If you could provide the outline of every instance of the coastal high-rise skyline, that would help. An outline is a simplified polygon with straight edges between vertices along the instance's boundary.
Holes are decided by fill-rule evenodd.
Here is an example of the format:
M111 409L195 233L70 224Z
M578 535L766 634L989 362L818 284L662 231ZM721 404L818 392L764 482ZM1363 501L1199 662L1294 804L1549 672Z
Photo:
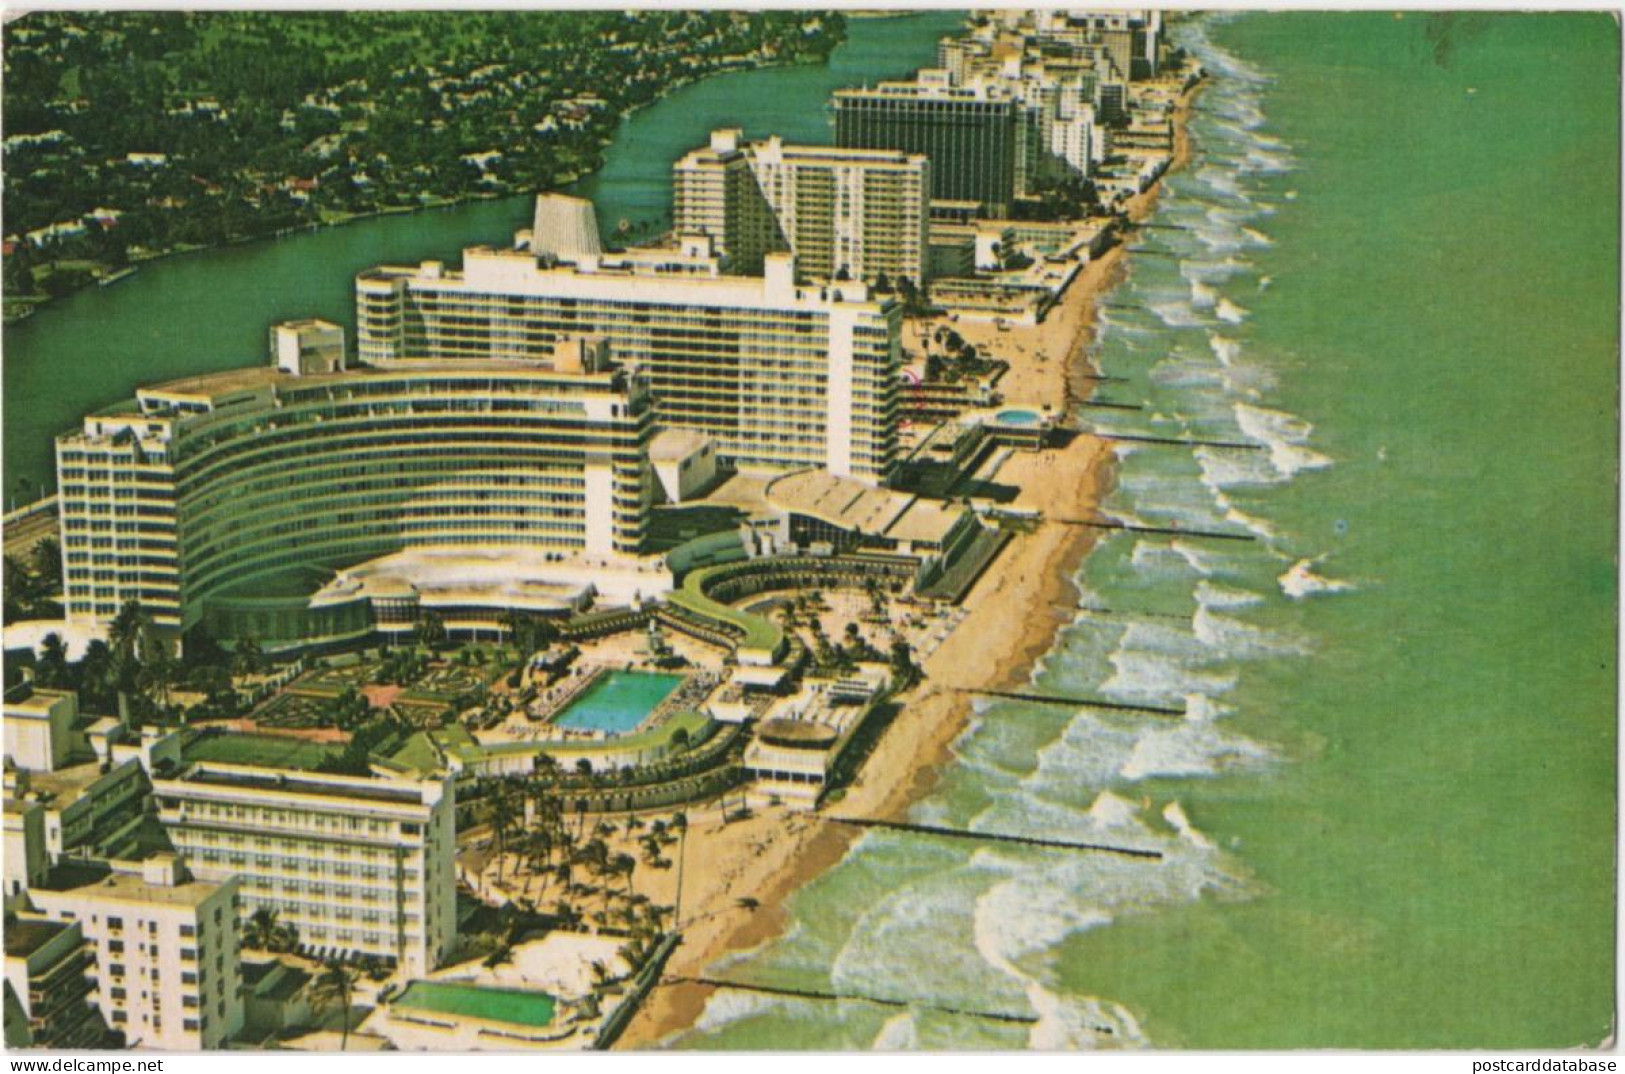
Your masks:
M1615 526L1597 482L1617 468L1618 224L1619 28L1601 14L1207 13L1049 9L882 15L852 12L170 13L31 11L6 25L6 198L7 379L4 852L6 1046L309 1052L676 1050L1544 1049L1605 1046L1613 1031ZM1483 224L1511 199L1526 207L1529 276ZM862 123L921 149L837 145ZM1520 539L1506 519L1561 520ZM1569 197L1527 200L1561 173Z

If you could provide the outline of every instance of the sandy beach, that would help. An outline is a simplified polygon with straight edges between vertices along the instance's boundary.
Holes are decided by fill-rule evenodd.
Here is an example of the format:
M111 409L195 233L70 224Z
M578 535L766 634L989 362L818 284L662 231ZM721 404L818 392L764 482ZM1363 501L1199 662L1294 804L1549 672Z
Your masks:
M1048 521L1010 543L964 602L965 619L924 663L925 682L902 699L902 708L840 803L841 814L894 819L930 790L972 715L973 691L1019 687L1076 610L1075 574L1097 537L1097 530ZM669 978L700 976L723 955L756 947L780 934L789 919L784 905L790 895L839 861L860 833L812 814L770 809L724 825L720 812L690 813L682 914L683 940L665 969ZM1124 247L1119 245L1081 272L1044 323L999 334L998 352L1012 357L1012 368L1001 386L1008 400L1063 412L1093 389L1088 351L1094 337L1097 303L1123 271ZM1078 433L1064 447L1012 455L996 474L1000 483L1020 487L1015 506L1041 509L1048 518L1088 518L1110 487L1112 454L1106 441ZM651 992L615 1047L621 1049L655 1048L697 1020L713 988L688 982L664 984ZM1198 87L1183 95L1176 114L1174 169L1190 158L1183 124ZM1141 220L1153 210L1160 183L1129 204L1130 220ZM667 884L674 890L675 876L660 876L649 893L659 901ZM985 326L960 326L966 338ZM1028 611L1012 621L1011 608Z

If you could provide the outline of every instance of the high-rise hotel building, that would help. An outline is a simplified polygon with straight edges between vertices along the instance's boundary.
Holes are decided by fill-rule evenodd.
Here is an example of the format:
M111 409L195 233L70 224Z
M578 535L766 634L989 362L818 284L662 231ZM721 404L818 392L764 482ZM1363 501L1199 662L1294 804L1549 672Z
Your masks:
M931 165L923 155L889 150L786 145L777 137L747 143L737 128L714 131L707 146L691 151L675 163L673 178L675 231L711 235L731 272L760 273L765 253L788 250L794 253L798 270L815 279L851 278L873 280L883 276L922 282L927 262Z
M945 71L921 71L914 82L884 82L872 87L839 89L833 95L837 145L847 148L886 149L926 156L930 162L932 199L980 202L988 216L1007 216L1016 193L1023 122L1020 102L998 87L989 85L954 86Z
M262 908L276 911L279 922L296 927L301 947L348 956L373 956L420 976L435 969L454 942L456 931L455 835L454 800L450 779L413 781L320 774L194 761L172 777L154 779L153 794L159 819L177 850L200 879L224 883L235 877L247 916Z
M892 298L873 299L862 282L803 285L796 281L793 254L768 254L760 277L723 275L703 236L679 251L632 251L616 258L581 252L572 264L519 249L466 249L461 272L433 262L414 267L377 267L357 277L358 352L362 361L375 364L430 359L475 370L503 361L546 359L569 339L588 332L606 339L617 358L632 363L648 377L658 424L708 433L716 442L719 457L740 468L780 470L814 467L872 482L888 477L896 462L901 308Z
M114 862L111 868L67 862L55 868L44 884L30 889L28 898L48 919L76 923L93 953L97 1002L108 1027L122 1035L128 1046L180 1051L221 1048L241 1028L244 1016L239 958L241 921L237 883L227 874L210 881L190 874L174 855L160 854L141 862Z
M56 440L66 601L69 619L108 621L128 600L138 600L158 625L184 631L202 619L207 605L309 565L345 565L412 546L518 546L605 555L639 551L653 484L648 458L654 415L647 384L633 372L611 366L602 340L562 337L547 361L393 362L346 370L331 324L292 325L297 338L273 349L279 364L193 378L139 391L135 402L86 418L81 429Z

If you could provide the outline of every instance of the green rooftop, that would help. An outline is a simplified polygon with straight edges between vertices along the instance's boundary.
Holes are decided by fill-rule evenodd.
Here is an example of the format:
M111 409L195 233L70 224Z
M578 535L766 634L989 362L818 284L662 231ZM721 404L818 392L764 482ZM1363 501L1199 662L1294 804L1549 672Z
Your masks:
M710 598L705 592L705 586L721 571L733 565L723 565L693 571L685 577L681 589L673 591L669 598L671 602L705 618L730 624L743 633L740 647L778 652L783 642L783 630L771 620L735 609Z
M292 737L254 733L206 731L184 746L183 757L188 762L200 761L225 764L252 765L300 770L315 770L337 747Z

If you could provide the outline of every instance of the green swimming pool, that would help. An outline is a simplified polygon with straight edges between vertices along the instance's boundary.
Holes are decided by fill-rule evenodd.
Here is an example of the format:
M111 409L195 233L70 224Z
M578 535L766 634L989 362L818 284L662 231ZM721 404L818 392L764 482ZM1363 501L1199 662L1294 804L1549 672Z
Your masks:
M684 676L664 673L612 671L603 674L585 691L571 702L559 713L554 722L559 727L582 730L599 730L615 734L624 734L637 728L661 702L667 698L683 680Z
M553 1022L556 1006L554 998L545 993L485 987L461 983L414 980L394 1002L393 1006L436 1013L472 1017L531 1027L545 1027Z

